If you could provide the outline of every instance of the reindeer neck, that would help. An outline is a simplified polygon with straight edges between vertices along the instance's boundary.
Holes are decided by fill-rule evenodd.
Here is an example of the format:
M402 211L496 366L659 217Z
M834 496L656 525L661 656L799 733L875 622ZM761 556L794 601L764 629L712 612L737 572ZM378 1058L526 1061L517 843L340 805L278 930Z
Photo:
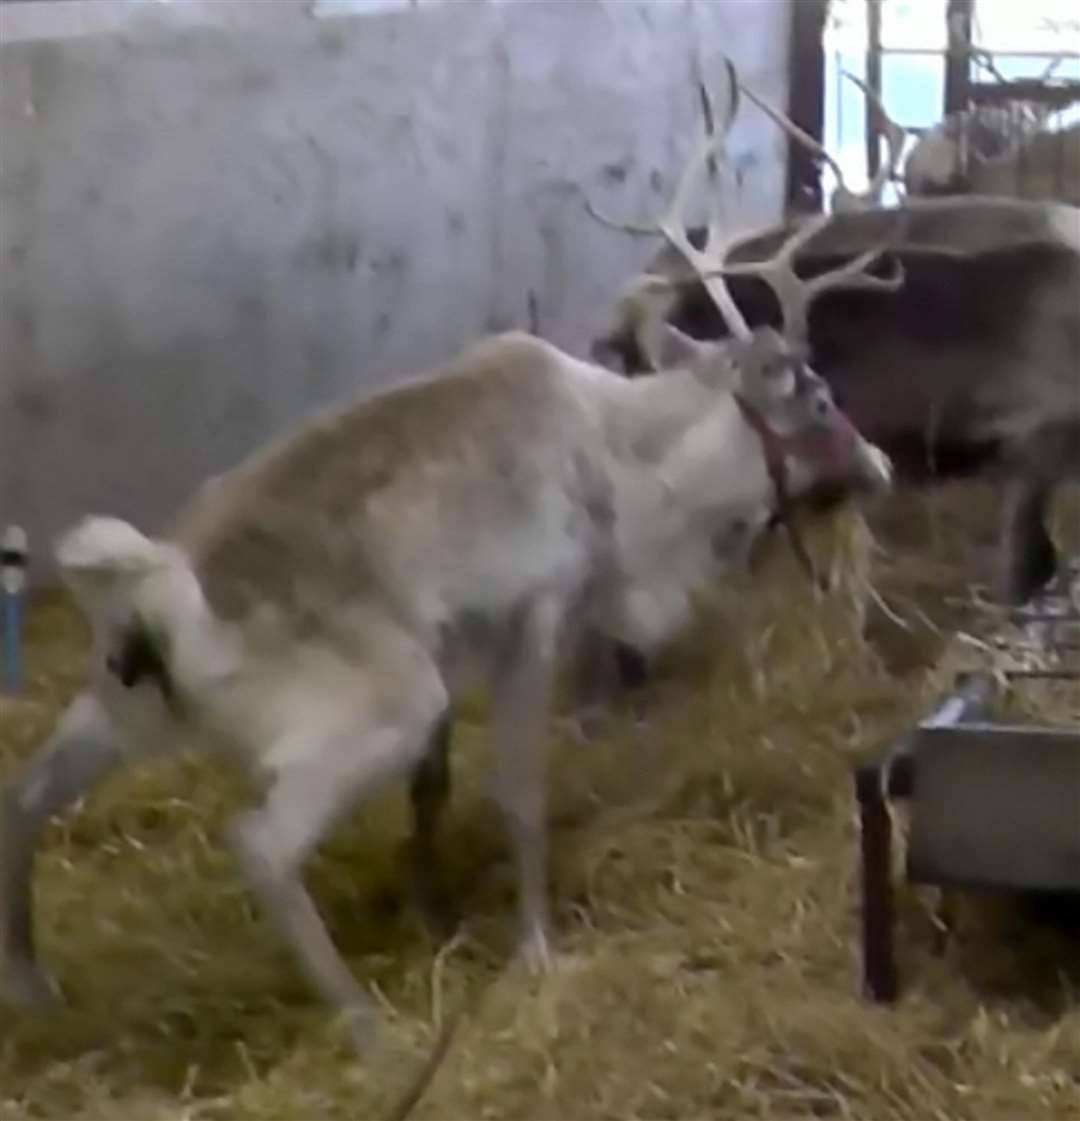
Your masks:
M608 424L608 436L613 451L620 460L650 468L662 461L696 424L716 405L719 394L705 386L689 372L673 371L651 376L616 381Z
M627 382L614 421L614 453L621 466L617 502L619 526L627 541L650 542L649 551L662 550L664 540L685 540L689 528L700 527L704 536L722 527L726 519L766 517L774 500L774 485L769 475L760 437L748 423L730 392L701 385L692 375L673 372Z
M759 438L747 424L731 393L705 387L688 375L666 373L627 383L613 394L609 441L614 487L613 565L616 578L609 582L608 627L625 640L648 650L677 633L690 619L694 593L712 586L718 577L718 564L743 561L754 538L770 514L772 493Z

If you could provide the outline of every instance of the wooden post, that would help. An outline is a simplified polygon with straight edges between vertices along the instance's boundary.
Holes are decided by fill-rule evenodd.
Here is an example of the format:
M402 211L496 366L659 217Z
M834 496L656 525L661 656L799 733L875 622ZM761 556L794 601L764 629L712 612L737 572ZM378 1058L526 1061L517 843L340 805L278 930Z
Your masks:
M899 995L894 955L893 907L891 873L891 822L885 799L882 770L877 764L859 767L855 773L855 789L860 815L863 989L872 1000L889 1004Z
M853 775L860 820L860 879L862 904L861 923L863 990L871 1000L892 1004L898 997L898 978L895 962L892 875L892 830L887 801L892 798L911 798L915 780L912 732L901 738L880 761L859 766ZM980 718L993 700L997 686L993 676L980 673L958 675L952 691L929 716L920 722L919 727L951 726Z
M882 92L882 49L881 30L882 0L867 0L867 23L866 84L870 91L880 99ZM867 175L870 180L877 174L880 164L880 146L877 112L867 103L866 108L865 137L867 168Z
M948 31L944 96L944 111L946 115L967 108L970 90L970 51L972 44L972 27L974 0L948 0L946 15Z
M829 0L797 0L791 4L791 24L789 46L789 79L788 116L815 140L822 141L824 133L825 79L824 35ZM796 213L817 213L824 209L820 167L814 157L795 141L788 140L787 205Z

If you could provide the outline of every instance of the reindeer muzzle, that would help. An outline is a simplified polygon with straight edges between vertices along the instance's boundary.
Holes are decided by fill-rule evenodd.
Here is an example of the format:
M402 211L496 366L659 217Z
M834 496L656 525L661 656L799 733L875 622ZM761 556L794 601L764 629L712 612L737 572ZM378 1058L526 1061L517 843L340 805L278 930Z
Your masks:
M784 442L786 452L809 466L813 471L816 481L823 485L845 484L860 474L860 446L862 438L844 413L837 409L833 413L827 426L803 431L787 437Z
M891 489L893 472L888 456L862 436L844 412L835 408L827 427L797 434L787 440L787 451L811 467L815 477L814 489L879 493Z

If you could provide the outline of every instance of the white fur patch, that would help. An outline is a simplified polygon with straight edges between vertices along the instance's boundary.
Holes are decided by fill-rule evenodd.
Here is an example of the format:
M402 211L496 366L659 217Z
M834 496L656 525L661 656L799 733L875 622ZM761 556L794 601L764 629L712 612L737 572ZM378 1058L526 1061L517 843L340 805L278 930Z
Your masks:
M161 548L125 521L116 518L90 515L86 517L60 538L54 554L61 568L71 571L84 571L91 570L133 574L144 572L159 565L163 560Z

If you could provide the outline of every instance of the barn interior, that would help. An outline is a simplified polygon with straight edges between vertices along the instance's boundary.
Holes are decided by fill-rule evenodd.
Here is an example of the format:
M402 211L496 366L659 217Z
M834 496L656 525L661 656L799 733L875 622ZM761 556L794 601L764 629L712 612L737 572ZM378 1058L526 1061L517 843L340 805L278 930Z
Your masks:
M999 594L1005 478L981 465L943 480L930 468L880 501L796 517L823 587L814 586L780 533L703 601L694 627L658 657L651 677L585 740L562 699L552 725L551 887L557 936L553 971L536 977L513 960L515 876L503 827L488 794L488 702L479 694L455 713L454 792L440 840L459 923L446 937L427 930L409 896L407 791L395 788L348 819L310 860L305 877L336 942L386 1016L378 1048L360 1060L269 929L224 843L225 822L253 791L227 764L198 753L138 764L49 822L35 866L37 942L65 991L64 1007L33 1013L0 1002L0 1113L5 1119L534 1118L1076 1118L1080 903L912 884L893 853L899 999L875 1003L862 985L860 829L852 772L905 735L971 671L1003 680L993 717L1080 729L1080 488L1063 467L1046 520L1057 558L1049 591L1060 621L1051 639ZM1022 199L1062 216L1080 258L1080 20L1054 0L453 0L0 0L0 523L24 528L30 545L18 676L0 691L0 783L24 766L88 675L90 629L58 582L50 542L84 512L111 511L153 532L203 479L226 469L302 416L350 393L378 393L488 333L520 328L585 359L626 282L652 261L663 240L614 227L597 213L639 225L662 211L701 128L701 89L720 95L729 59L744 82L829 151L827 161L743 100L726 141L735 225L756 230L835 208L837 184L862 192L882 174L886 117L906 129L905 156L872 205L900 206L914 195ZM1080 326L1073 327L1072 386L1060 415L1080 425Z

